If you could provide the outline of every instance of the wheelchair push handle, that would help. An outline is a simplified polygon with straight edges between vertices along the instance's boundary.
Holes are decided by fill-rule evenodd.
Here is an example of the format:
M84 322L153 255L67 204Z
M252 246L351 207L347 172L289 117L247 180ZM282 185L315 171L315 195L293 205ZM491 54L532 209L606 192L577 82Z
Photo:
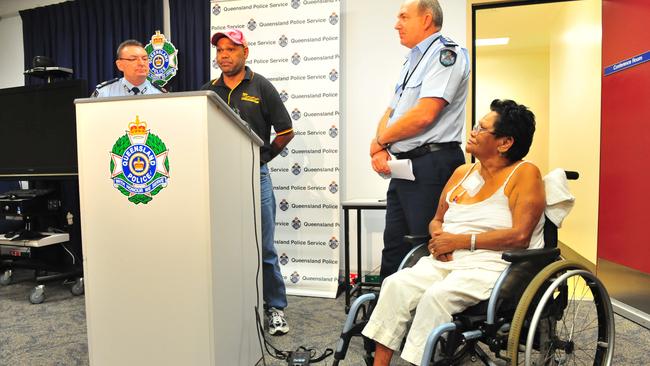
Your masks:
M579 173L576 171L565 171L566 177L569 180L578 180L579 178Z

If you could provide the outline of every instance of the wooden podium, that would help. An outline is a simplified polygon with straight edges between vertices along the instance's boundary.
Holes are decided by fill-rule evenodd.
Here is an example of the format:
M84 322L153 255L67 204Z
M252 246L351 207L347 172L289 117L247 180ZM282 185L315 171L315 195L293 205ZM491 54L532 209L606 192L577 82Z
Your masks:
M259 148L263 141L211 91L144 96L76 100L77 136L86 311L90 365L253 365L262 357L256 326L256 305L262 306L261 289L261 267L258 275L260 229Z

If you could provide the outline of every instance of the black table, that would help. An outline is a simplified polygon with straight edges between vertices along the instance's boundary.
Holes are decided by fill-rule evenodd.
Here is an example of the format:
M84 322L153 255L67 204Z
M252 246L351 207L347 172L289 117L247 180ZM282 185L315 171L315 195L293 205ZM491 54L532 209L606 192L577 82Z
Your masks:
M344 264L345 277L344 281L345 289L345 311L348 312L350 307L350 299L356 292L360 293L364 285L365 286L377 287L381 284L375 283L363 282L361 262L362 241L361 234L361 211L366 210L385 210L386 206L385 200L373 199L353 199L340 202L344 213L344 226L345 230L344 235L345 257ZM356 234L357 238L357 268L358 274L357 281L353 287L350 283L350 269L349 222L349 210L356 210L357 216Z

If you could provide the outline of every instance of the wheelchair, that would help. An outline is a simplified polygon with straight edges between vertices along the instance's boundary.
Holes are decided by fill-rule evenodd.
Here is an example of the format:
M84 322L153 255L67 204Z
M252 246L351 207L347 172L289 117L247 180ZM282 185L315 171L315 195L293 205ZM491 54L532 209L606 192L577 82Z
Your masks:
M502 258L510 264L498 279L489 299L479 303L454 316L452 321L441 325L431 331L428 337L420 366L458 365L469 357L473 361L478 359L485 365L491 366L499 364L516 365L611 365L614 351L614 318L610 298L602 282L582 265L562 259L557 244L557 228L547 217L544 229L545 247L540 249L516 250L503 253ZM344 359L351 341L355 337L363 338L365 364L371 366L373 361L374 342L361 335L378 299L378 293L367 293L358 297L351 306L334 354L334 366ZM415 237L409 236L404 239L415 246L401 263L400 269L413 266L421 257L428 255L428 236ZM577 179L578 173L566 171L567 179Z

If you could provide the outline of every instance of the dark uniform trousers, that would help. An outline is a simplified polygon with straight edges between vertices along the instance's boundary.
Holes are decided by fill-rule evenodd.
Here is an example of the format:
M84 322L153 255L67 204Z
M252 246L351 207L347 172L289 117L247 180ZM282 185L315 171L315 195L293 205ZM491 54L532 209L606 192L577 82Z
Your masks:
M412 164L415 180L391 179L387 193L387 206L384 235L384 248L382 252L382 258L380 274L381 280L396 272L402 260L413 247L404 241L404 235L429 235L428 226L435 214L442 190L450 177L457 167L464 164L464 154L459 147L432 152L416 158L412 159Z

